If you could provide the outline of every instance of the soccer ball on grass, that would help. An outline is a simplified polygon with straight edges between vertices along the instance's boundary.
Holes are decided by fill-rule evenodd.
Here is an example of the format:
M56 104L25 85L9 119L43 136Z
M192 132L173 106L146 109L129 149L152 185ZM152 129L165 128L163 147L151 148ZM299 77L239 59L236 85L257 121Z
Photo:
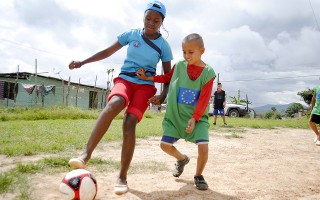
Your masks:
M95 197L97 193L97 183L95 177L88 171L84 169L77 169L72 171L71 171L65 175L60 184L59 190L60 190L64 199L73 200L93 200Z

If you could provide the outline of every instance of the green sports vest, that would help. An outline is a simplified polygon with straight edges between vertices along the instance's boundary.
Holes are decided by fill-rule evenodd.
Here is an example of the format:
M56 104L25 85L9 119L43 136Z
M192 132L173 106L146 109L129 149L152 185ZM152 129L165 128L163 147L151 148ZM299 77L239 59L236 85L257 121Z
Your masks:
M187 61L179 61L175 66L174 72L170 82L167 103L167 107L165 116L162 124L163 126L163 135L178 138L182 138L188 141L193 142L200 140L209 140L208 135L209 124L208 121L208 107L203 115L197 123L196 122L195 128L192 133L188 134L184 131L187 127L188 120L192 117L198 101L202 87L211 79L216 76L213 68L208 65L205 66L200 76L195 80L191 80L188 75L187 70Z

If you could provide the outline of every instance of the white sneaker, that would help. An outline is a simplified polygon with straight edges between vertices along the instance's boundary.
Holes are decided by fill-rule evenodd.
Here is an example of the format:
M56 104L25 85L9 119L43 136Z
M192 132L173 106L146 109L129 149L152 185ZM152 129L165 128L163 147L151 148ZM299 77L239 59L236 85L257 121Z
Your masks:
M127 193L129 190L129 188L126 181L124 184L124 182L120 180L122 179L119 179L114 187L114 193L118 195L121 195Z
M315 144L318 146L320 146L320 141L318 139L317 142Z
M120 195L127 193L129 189L127 185L116 185L115 184L114 189L115 194Z
M314 143L315 143L319 140L318 139L317 135L314 139Z

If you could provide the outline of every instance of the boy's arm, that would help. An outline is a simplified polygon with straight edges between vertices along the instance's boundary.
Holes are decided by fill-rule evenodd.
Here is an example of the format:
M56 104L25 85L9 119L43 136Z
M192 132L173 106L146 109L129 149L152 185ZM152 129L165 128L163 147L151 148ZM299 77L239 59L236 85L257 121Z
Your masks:
M192 117L198 122L203 115L208 105L209 100L210 100L212 88L213 86L214 78L212 78L204 85L200 93L200 95L194 112Z
M215 96L216 98L215 94L215 92L213 96L212 108L214 108L215 104Z
M154 76L154 82L161 83L167 83L169 84L171 80L175 67L174 65L173 68L167 73L162 75L158 75Z
M224 98L223 107L224 109L226 106L226 98L227 100L226 96L227 96L225 92Z
M174 70L175 67L174 67L167 73L162 75L150 76L146 76L145 71L147 71L142 68L139 69L136 74L140 79L145 80L151 81L159 83L170 83L170 81L172 77Z
M160 91L160 95L157 95L153 97L149 100L150 102L156 105L159 105L163 103L167 96L169 88L169 83L164 83L162 89L162 91ZM167 62L162 62L162 67L164 74L166 74L170 72L171 70L171 61Z
M146 76L146 70L142 68L141 68L136 72L136 76L137 75L139 79L144 80L150 81L154 81L154 77L152 76Z

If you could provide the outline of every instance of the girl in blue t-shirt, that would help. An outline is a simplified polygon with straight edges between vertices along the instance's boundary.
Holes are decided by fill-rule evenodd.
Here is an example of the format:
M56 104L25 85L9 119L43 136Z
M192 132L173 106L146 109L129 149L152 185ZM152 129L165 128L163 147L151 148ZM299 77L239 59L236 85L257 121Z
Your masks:
M72 61L69 65L69 69L76 69L86 64L104 59L112 55L124 46L128 45L127 54L119 76L114 79L114 86L108 98L108 104L101 113L92 132L87 144L85 151L78 157L69 160L69 165L76 168L85 168L87 163L91 157L93 151L108 129L113 119L125 108L126 108L123 124L123 141L121 157L121 166L119 176L114 187L115 194L123 194L128 191L127 178L127 173L132 159L135 146L135 132L137 123L141 120L145 111L150 103L157 104L161 104L167 95L168 87L166 84L160 96L155 96L156 90L153 82L140 80L136 75L136 71L140 68L144 68L150 75L155 75L157 63L161 60L164 73L170 72L171 67L172 53L169 45L166 40L162 37L159 30L164 20L166 13L165 5L158 1L153 1L147 5L144 15L144 29L140 30L131 30L118 36L117 41L107 48L82 61Z

